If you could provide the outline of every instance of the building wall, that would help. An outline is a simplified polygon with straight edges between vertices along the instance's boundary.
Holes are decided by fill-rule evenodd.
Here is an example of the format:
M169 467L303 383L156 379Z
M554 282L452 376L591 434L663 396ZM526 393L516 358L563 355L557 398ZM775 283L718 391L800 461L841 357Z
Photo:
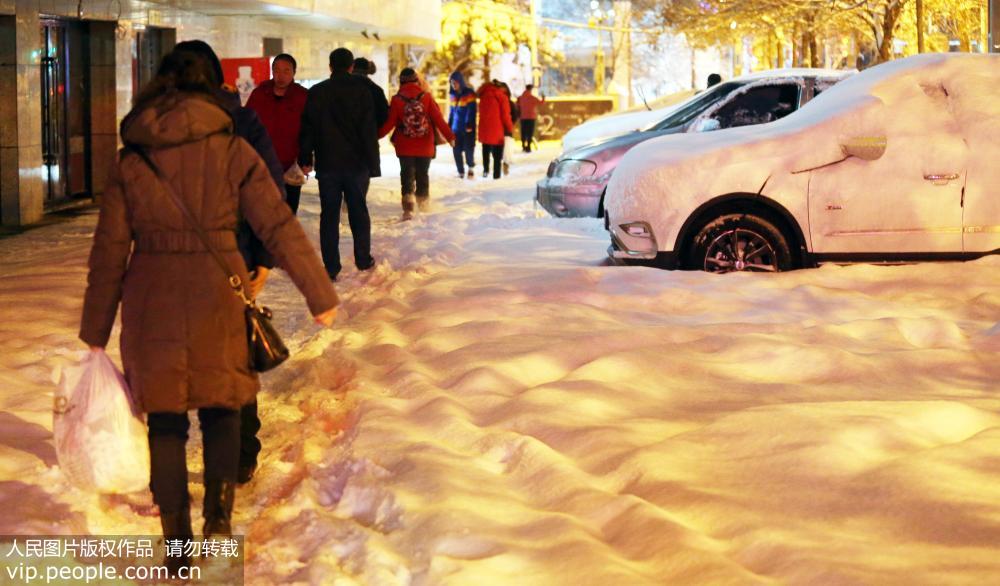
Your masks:
M88 21L91 90L91 192L97 197L103 190L108 165L118 144L117 125L130 109L133 94L133 68L137 32L145 27L175 28L177 41L200 39L210 43L221 58L263 57L263 37L283 38L283 51L294 55L300 65L296 77L307 85L329 77L328 57L333 48L344 47L375 62L377 68L376 83L389 88L389 48L395 43L432 44L439 35L440 0L380 0L376 11L369 0L246 0L237 4L229 0L165 0L159 3L139 0L84 0L0 0L0 223L20 226L38 221L45 211L41 137L41 92L39 14ZM253 16L228 16L225 12L257 13Z

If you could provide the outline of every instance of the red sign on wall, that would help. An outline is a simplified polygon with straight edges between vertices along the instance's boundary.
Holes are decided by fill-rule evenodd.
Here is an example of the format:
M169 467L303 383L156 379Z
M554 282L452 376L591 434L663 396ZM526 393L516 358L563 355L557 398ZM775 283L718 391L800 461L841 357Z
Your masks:
M222 66L225 84L235 87L239 93L244 106L254 88L270 78L270 59L266 57L256 57L254 58L225 58L220 60Z

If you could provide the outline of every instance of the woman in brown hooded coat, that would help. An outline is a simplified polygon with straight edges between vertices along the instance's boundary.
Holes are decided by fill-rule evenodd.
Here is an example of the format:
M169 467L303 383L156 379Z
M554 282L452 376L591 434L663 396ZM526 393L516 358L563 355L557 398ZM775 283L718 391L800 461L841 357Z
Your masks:
M204 230L213 246L244 283L248 282L245 265L237 247L236 229L243 216L303 294L317 322L330 325L339 300L312 245L280 195L261 158L244 140L233 136L233 119L215 100L205 60L194 54L177 50L163 59L157 77L143 90L121 131L125 148L111 169L90 256L80 336L94 351L107 345L120 301L122 308L121 352L125 374L138 405L148 416L151 462L151 490L159 507L165 536L178 539L191 538L185 444L189 425L187 411L197 409L203 434L205 467L204 535L229 534L239 447L239 408L255 399L259 380L250 366L243 303L170 195L172 188ZM188 560L173 560L174 570Z

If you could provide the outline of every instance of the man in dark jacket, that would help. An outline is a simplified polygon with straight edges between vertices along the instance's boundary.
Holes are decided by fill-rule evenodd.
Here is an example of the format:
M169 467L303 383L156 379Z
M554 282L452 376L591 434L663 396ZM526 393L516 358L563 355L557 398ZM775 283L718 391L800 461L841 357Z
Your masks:
M330 278L335 281L341 269L339 246L339 224L341 201L346 201L350 226L354 242L354 261L359 270L368 270L374 266L370 248L370 219L366 201L370 178L381 176L376 123L371 95L364 80L352 75L354 56L347 48L339 48L330 53L331 77L309 89L301 126L299 164L307 174L315 165L319 185L321 205L320 240L323 261Z
M369 76L373 74L375 69L373 63L363 57L359 57L354 60L354 68L352 74L364 80L369 91L372 97L377 127L381 129L388 117L389 105L384 90L373 81Z

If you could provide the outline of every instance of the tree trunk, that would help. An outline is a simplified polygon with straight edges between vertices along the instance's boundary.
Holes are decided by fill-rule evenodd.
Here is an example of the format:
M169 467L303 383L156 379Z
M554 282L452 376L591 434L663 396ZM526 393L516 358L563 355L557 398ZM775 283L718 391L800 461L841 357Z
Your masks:
M801 62L802 67L808 66L812 59L809 53L812 44L810 32L803 32L801 38L802 53Z
M902 8L905 4L905 0L899 0L887 6L885 10L885 16L882 22L882 36L879 48L879 56L880 62L886 62L892 58L892 52L894 36L894 30Z
M917 33L918 53L925 53L925 40L924 36L925 26L925 18L923 0L915 0L916 4L916 23Z
M810 47L811 67L816 68L821 67L821 56L819 50L818 41L815 33L811 32L810 35Z
M483 69L484 83L491 81L490 57L490 53L486 52L483 58Z
M776 52L777 56L776 67L780 69L785 67L784 52L784 47L782 42L782 38L780 35L776 35Z

